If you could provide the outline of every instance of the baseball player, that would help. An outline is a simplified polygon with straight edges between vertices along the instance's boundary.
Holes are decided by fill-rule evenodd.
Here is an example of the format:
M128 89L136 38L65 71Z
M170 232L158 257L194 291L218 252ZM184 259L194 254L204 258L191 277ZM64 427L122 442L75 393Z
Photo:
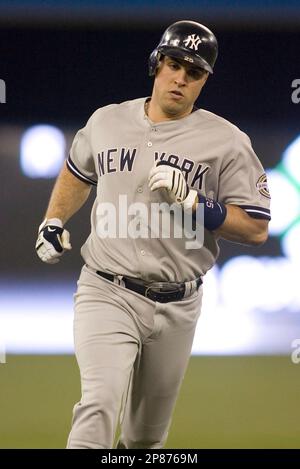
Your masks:
M248 136L228 121L204 109L197 109L194 104L213 69L217 56L217 39L207 27L192 21L179 21L168 27L149 59L149 74L154 77L152 96L106 106L97 110L75 137L67 160L55 184L44 220L40 226L36 247L38 256L46 263L57 263L64 252L71 249L69 233L64 226L86 201L93 185L97 192L91 215L91 233L82 248L84 262L75 298L74 335L76 356L80 369L82 396L74 408L72 425L67 448L112 448L119 417L122 429L116 448L162 448L166 440L173 410L188 362L201 305L203 277L216 261L219 253L218 238L258 246L267 240L270 198L264 170L252 147ZM188 214L192 218L193 234L203 231L203 241L190 249L191 232L183 231L181 237L176 230L183 222L180 215ZM160 231L161 220L169 220L172 229ZM159 217L150 217L155 207L160 207Z

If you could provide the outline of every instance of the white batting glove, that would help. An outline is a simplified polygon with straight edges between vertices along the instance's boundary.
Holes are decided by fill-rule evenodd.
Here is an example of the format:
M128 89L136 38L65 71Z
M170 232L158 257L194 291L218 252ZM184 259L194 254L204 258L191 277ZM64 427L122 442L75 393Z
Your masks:
M193 190L190 190L182 171L178 167L170 165L169 163L160 160L151 170L149 176L149 187L151 191L163 188L167 190L172 200L183 207L184 210L191 209L197 196L197 191Z
M63 225L61 220L54 218L52 219L44 220L40 226L38 232L38 236L35 247L37 254L42 261L49 264L54 264L59 262L59 258L66 250L70 250L72 248L70 242L70 235L68 231L63 228Z

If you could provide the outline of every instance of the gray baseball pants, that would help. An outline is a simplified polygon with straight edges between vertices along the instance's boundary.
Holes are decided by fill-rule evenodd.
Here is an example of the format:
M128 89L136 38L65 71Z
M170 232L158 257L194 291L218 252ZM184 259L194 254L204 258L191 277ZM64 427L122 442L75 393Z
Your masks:
M84 265L78 283L78 289L75 295L74 335L76 356L80 371L82 396L80 401L74 406L72 427L68 440L67 448L113 448L114 440L119 417L121 425L121 434L117 448L162 448L166 440L174 407L189 359L196 325L200 313L202 294L202 287L191 296L178 302L166 303L156 303L138 294L102 278Z

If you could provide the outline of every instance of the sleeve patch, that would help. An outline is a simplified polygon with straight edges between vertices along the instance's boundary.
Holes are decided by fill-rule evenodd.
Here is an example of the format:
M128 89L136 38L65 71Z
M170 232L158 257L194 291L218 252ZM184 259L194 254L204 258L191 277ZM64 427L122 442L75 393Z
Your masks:
M265 173L259 177L259 178L256 184L256 186L260 194L269 199L271 198L270 195L270 194L267 181L267 177Z

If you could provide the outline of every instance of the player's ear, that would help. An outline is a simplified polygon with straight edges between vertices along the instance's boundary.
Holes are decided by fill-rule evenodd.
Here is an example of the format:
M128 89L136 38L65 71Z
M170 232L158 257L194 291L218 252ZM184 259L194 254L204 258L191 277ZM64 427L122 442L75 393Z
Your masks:
M158 58L158 62L155 72L155 76L156 76L162 67L163 64L165 60L165 56L163 54L159 53Z

